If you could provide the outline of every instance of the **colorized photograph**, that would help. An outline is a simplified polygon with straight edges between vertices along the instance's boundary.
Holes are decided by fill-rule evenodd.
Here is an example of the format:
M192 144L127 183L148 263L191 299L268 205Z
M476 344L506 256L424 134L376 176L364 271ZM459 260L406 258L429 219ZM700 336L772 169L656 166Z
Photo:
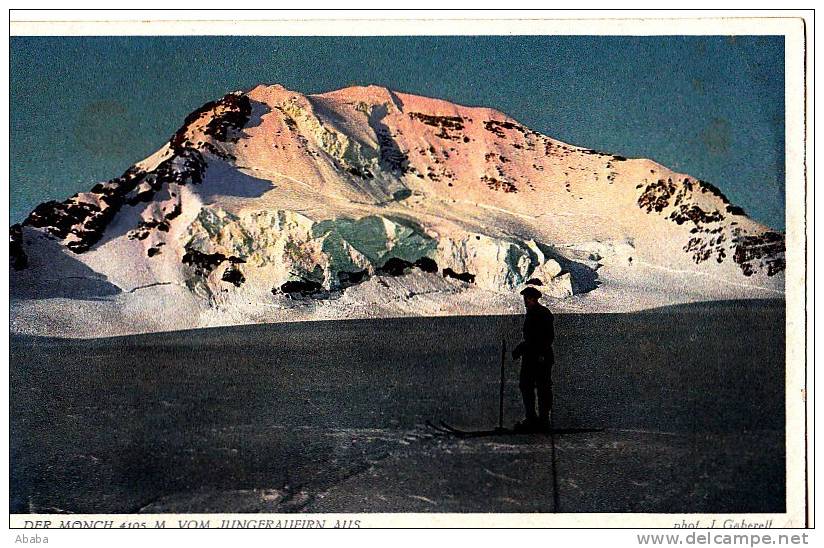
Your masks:
M730 35L648 36L465 35L437 36L10 36L10 502L11 514L533 513L776 514L787 512L785 114L785 36Z

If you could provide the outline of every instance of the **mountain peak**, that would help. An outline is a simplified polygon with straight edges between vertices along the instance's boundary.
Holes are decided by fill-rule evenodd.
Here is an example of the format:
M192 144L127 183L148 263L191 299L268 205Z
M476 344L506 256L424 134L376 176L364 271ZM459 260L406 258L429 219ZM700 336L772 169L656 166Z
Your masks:
M378 102L389 99L394 91L387 87L375 84L370 84L366 85L355 85L337 89L322 93L317 95L329 97L335 97L344 100L367 100Z
M466 106L371 85L305 95L274 83L228 94L193 111L164 147L120 176L61 202L41 203L22 224L12 227L13 294L31 304L46 296L75 299L93 297L118 314L134 309L139 317L122 320L140 330L199 326L215 322L278 321L375 315L505 313L519 310L518 290L526 284L537 285L557 308L572 310L626 310L699 300L783 296L784 236L751 220L714 186L656 163L569 145L535 131L492 108ZM187 307L185 316L168 312L169 321L157 319L155 298L168 303L170 293Z

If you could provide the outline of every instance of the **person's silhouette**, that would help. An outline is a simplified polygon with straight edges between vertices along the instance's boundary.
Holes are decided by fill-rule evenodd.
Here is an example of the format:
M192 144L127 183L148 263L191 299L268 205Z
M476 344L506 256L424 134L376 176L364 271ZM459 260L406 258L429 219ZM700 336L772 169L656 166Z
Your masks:
M513 359L522 359L519 384L525 408L526 419L516 424L516 430L547 431L550 427L550 412L552 404L552 386L551 371L554 360L552 345L554 338L554 318L549 309L539 303L541 292L530 286L521 291L525 303L526 311L523 328L523 341L512 351ZM535 409L535 392L538 396L538 414Z

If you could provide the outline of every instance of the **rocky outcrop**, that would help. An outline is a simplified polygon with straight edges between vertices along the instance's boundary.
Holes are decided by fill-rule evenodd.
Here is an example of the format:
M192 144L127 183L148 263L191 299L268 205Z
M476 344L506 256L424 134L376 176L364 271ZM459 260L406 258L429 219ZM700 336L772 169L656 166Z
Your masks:
M745 276L752 276L755 272L766 270L768 276L772 276L781 272L785 269L785 242L783 234L775 232L766 232L756 236L744 236L739 233L734 235L733 243L734 249L733 259L741 268Z
M660 213L668 220L677 224L690 226L690 235L682 249L689 254L696 265L712 259L719 264L731 257L747 278L760 270L772 277L785 269L785 246L784 235L770 230L759 234L744 234L735 221L725 223L727 216L744 216L744 210L731 205L726 196L716 187L704 181L687 178L677 182L668 177L649 184L636 186L641 192L637 202L639 207L648 213Z
M217 101L208 103L188 116L183 125L169 141L167 154L149 171L133 165L120 177L95 185L89 192L79 193L63 202L49 201L37 206L22 224L40 229L62 241L67 248L76 253L86 252L103 238L104 232L121 208L151 202L159 191L170 184L184 185L201 183L207 164L203 152L211 152L224 158L228 156L215 146L215 142L229 142L237 140L239 132L249 120L251 105L247 96L234 92ZM167 218L143 221L136 227L131 237L144 240L153 229L168 230L167 221L173 219L179 212L171 211Z
M28 258L25 252L23 243L22 228L20 224L15 224L10 227L10 238L9 242L10 260L10 266L16 270L20 270L25 269L28 264Z

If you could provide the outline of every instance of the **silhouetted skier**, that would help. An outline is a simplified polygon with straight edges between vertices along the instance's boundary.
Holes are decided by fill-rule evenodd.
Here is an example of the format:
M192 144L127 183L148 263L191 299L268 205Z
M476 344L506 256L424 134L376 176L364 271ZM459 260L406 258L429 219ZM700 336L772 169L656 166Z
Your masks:
M517 430L546 431L550 429L549 415L552 403L552 388L551 371L554 360L552 345L554 338L554 318L549 309L539 303L542 293L533 287L528 287L520 292L524 299L526 310L523 328L523 341L512 351L513 359L522 359L519 385L522 395L527 418L514 426ZM535 410L535 394L537 390L538 400L538 415Z

